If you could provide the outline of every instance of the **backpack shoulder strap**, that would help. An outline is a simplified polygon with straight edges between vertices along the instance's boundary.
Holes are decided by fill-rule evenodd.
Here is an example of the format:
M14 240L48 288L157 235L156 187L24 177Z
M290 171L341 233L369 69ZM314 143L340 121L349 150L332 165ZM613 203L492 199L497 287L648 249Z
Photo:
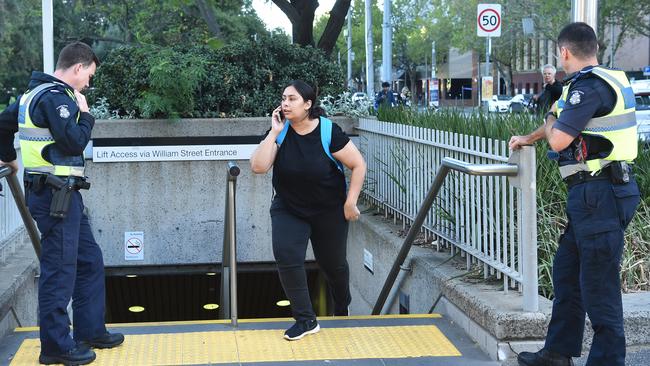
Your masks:
M285 120L284 125L284 127L280 134L278 135L276 139L276 143L279 145L281 145L286 136L290 124L288 120Z
M325 117L320 117L320 121L321 141L323 148L328 157L333 161L341 172L343 172L343 168L342 164L333 157L330 151L331 140L332 134L332 121Z

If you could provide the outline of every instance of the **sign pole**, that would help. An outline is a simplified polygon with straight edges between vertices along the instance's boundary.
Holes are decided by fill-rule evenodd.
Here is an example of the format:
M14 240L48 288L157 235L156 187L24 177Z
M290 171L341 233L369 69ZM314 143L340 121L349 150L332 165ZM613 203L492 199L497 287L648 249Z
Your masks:
M491 98L493 81L490 64L491 42L491 37L499 37L501 34L501 23L502 18L501 13L501 4L477 4L477 36L482 37L486 37L486 65L484 74L481 79L480 60L479 63L479 77L481 85L480 90L480 102L487 101Z

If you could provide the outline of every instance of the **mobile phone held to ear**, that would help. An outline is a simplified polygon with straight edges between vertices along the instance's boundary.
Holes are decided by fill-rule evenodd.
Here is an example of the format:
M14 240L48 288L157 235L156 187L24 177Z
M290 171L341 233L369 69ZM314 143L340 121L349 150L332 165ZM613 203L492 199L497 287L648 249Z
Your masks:
M283 122L285 121L284 112L283 114L282 110L280 110L279 113L280 120Z

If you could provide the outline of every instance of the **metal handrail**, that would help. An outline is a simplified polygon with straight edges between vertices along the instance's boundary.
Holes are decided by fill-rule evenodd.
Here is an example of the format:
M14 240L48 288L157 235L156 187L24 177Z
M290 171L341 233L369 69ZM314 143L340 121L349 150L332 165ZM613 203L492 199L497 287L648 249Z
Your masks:
M221 287L221 300L220 317L224 319L230 318L233 327L237 327L237 277L236 244L236 207L235 203L237 178L240 173L240 169L234 161L228 162L226 196L225 207L224 236L222 256Z
M21 188L20 183L17 178L16 175L12 174L12 169L7 166L2 166L0 169L0 179L6 178L10 188L11 192L24 224L31 241L36 254L40 260L41 250L40 234L26 205L25 197Z
M471 175L482 176L517 176L519 169L518 165L510 164L469 164L459 160L451 158L443 158L441 166L431 186L405 239L377 300L373 308L372 315L379 315L385 303L391 289L400 270L400 266L403 264L411 248L414 240L418 234L427 215L443 183L450 170L454 170Z

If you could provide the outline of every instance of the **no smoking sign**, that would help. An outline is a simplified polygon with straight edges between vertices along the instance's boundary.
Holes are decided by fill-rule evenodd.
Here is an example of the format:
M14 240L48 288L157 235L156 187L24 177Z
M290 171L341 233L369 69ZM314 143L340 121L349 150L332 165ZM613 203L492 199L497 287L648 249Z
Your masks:
M137 232L124 232L124 253L126 261L140 260L144 260L144 234L141 230Z
M501 34L501 4L478 4L477 11L477 35L480 37L499 37Z

